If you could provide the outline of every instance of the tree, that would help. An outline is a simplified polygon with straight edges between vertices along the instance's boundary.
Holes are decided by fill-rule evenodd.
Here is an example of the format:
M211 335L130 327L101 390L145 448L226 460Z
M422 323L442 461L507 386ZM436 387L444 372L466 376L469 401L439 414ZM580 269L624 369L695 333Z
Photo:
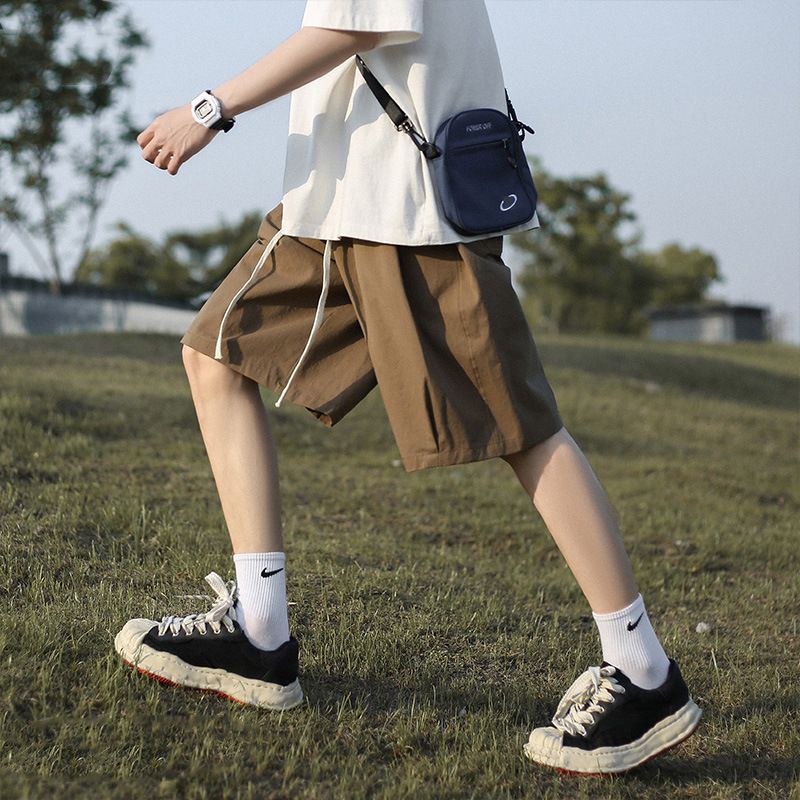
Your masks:
M174 299L185 299L195 294L185 265L170 257L163 247L136 232L126 223L119 222L116 227L120 235L100 249L90 250L75 272L74 277L75 283L86 283L97 286L143 291Z
M109 119L128 83L135 51L147 44L142 33L136 29L129 14L118 12L114 0L0 0L0 16L4 23L0 35L0 112L14 123L0 134L0 219L15 231L43 273L50 278L53 291L58 292L68 272L85 258L94 235L97 217L110 181L127 162L124 149L133 143L139 126L133 126L128 111L119 111ZM100 39L107 24L115 30L113 55L104 43L90 49L85 42L90 31ZM68 126L75 122L80 143L68 148ZM56 193L56 186L69 186L73 190L60 197Z
M143 290L169 298L187 300L214 289L253 243L258 225L263 215L252 211L235 224L220 223L207 231L197 232L179 231L166 234L162 243L155 242L136 232L127 224L121 222L116 224L120 235L101 248L90 250L75 272L75 281L87 283L97 286Z
M636 215L629 207L630 195L614 189L603 172L590 177L556 178L546 172L538 159L532 159L532 170L539 197L537 209L541 227L535 231L512 235L512 243L530 255L521 271L520 282L525 294L524 301L540 329L550 332L578 332L597 331L625 334L642 333L647 325L646 310L668 304L702 302L710 283L721 279L714 256L697 248L686 250L676 243L670 243L654 254L641 249L642 232L638 229L625 237L623 227L635 223Z
M535 232L511 235L512 243L530 255L521 272L520 282L539 327L546 331L604 331L618 333L638 333L647 324L641 310L650 298L655 281L652 271L640 258L639 247L642 235L638 230L625 238L621 229L627 223L633 223L637 216L627 207L631 196L613 189L603 172L590 177L564 179L553 177L544 170L538 160L532 160L532 170L539 197L537 209L541 228Z
M258 212L251 212L246 214L237 222L230 224L222 222L207 231L199 232L179 231L166 234L164 248L174 257L185 261L189 274L201 291L209 291L216 287L234 266L255 240L256 232L264 215Z
M697 248L685 249L677 242L667 243L659 252L642 254L643 260L654 273L656 280L651 299L653 307L661 307L672 304L700 303L705 301L705 295L712 282L724 280L719 272L717 262L713 255Z

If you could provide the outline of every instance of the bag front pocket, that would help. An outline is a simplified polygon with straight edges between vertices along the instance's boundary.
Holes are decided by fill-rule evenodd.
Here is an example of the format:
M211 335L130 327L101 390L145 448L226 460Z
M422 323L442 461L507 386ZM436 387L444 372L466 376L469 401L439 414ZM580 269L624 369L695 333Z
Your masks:
M456 222L461 228L479 233L513 227L530 219L533 215L535 208L520 175L510 139L505 138L454 148L444 154L445 176L453 210L457 216Z

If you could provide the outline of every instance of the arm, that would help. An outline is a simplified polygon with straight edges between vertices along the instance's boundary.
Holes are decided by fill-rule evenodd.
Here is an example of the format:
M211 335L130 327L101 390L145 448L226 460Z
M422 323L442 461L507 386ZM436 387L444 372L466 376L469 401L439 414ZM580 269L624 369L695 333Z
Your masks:
M235 77L219 85L212 92L221 102L224 116L231 117L260 106L286 94L325 74L355 54L373 49L380 43L381 33L338 30L315 27L303 27L261 59ZM220 132L209 129L195 121L188 103L160 115L136 137L144 159L175 176L182 164L206 146Z

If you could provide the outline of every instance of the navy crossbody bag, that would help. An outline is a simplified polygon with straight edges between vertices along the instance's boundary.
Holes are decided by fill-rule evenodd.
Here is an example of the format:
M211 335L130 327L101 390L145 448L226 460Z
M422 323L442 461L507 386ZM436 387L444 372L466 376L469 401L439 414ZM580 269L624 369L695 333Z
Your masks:
M506 90L507 114L495 109L481 108L462 111L444 121L439 127L433 142L428 142L367 67L360 55L355 55L356 63L365 81L398 130L406 132L420 151L431 161L433 179L442 211L455 230L465 235L477 235L502 231L529 221L536 211L537 193L522 146L526 130L533 134L534 130L518 120Z

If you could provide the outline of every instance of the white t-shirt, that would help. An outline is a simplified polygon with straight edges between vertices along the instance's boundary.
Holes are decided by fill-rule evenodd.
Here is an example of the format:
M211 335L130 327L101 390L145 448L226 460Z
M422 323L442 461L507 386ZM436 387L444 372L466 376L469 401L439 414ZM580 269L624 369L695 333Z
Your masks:
M406 133L398 131L365 82L353 57L292 93L283 193L283 232L290 235L331 240L348 237L401 245L439 244L488 238L498 233L466 236L453 229L438 207L431 176L431 166ZM506 112L503 73L484 0L307 0L302 26L387 33L377 48L360 54L369 68L428 141L432 141L440 123L457 112L486 106ZM536 215L525 224L503 231L504 235L540 226ZM523 122L526 115L517 107Z

